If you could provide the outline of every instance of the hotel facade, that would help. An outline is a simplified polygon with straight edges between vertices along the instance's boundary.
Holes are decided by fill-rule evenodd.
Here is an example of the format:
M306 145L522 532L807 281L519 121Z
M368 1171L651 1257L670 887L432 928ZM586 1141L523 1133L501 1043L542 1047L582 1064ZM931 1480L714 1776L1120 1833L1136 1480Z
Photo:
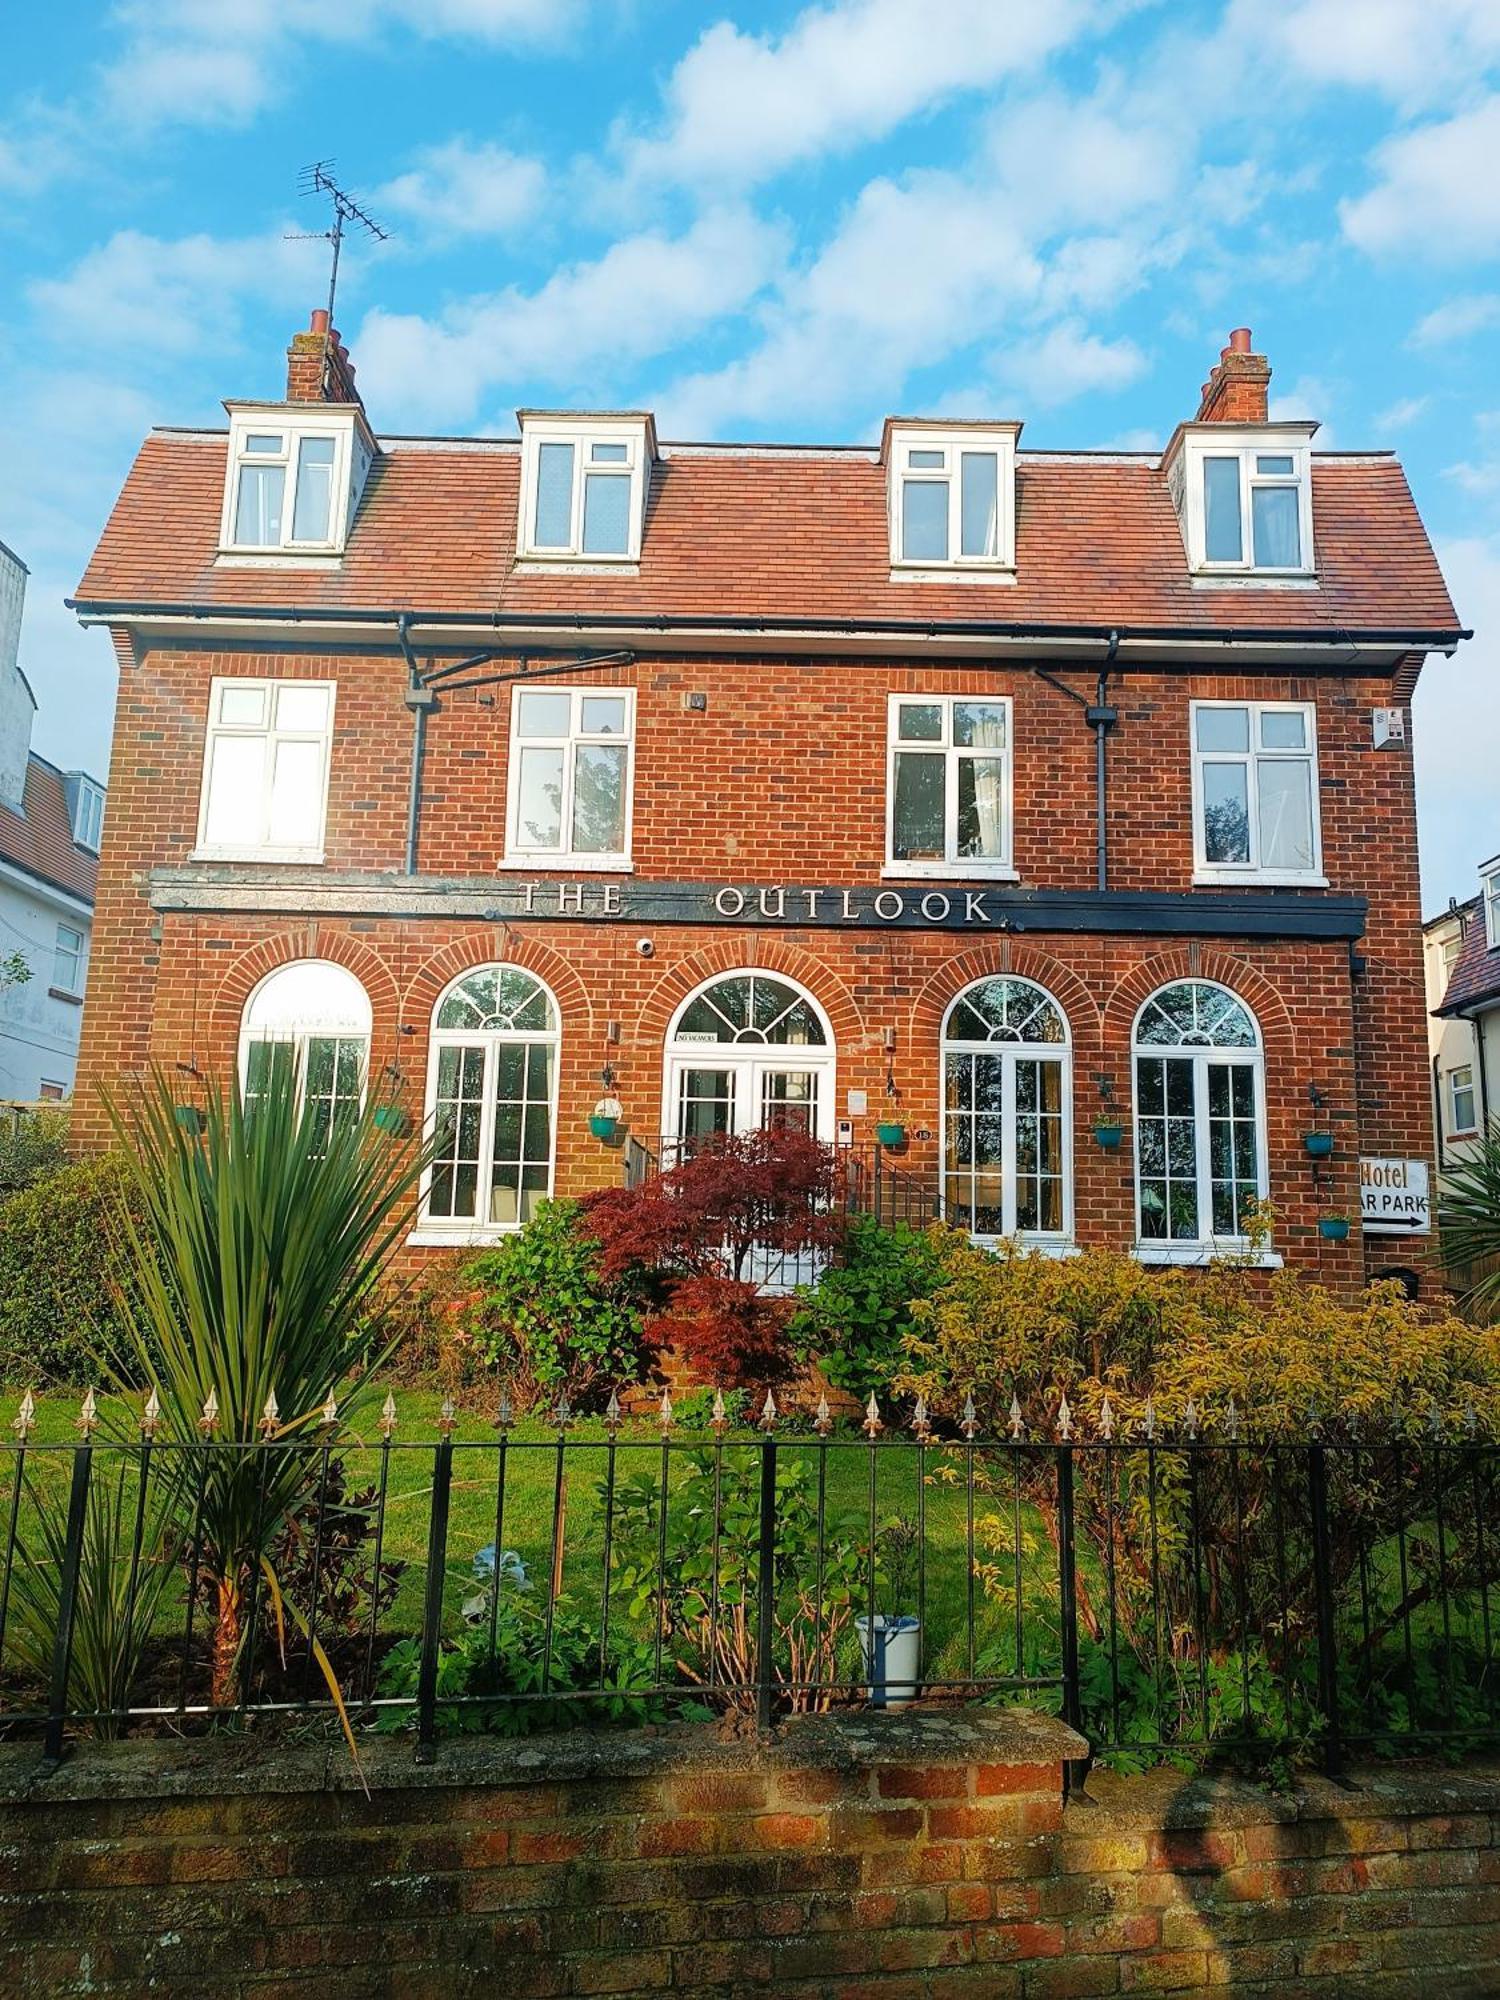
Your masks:
M646 1169L701 1133L788 1123L882 1163L982 1241L1013 1237L1055 1255L1096 1243L1169 1264L1247 1248L1253 1201L1276 1211L1257 1261L1298 1263L1346 1290L1377 1270L1426 1268L1418 1214L1362 1218L1361 1182L1428 1166L1433 1149L1408 710L1419 671L1464 638L1400 467L1388 453L1317 453L1312 423L1267 420L1268 362L1237 332L1163 452L1028 452L1017 422L889 419L878 446L668 444L648 413L521 411L519 440L382 437L371 428L340 340L318 315L292 342L282 400L227 403L228 431L155 430L144 443L73 603L114 637L121 680L78 1102L87 1131L102 1137L96 1090L161 1066L191 1095L202 1079L295 1064L313 1116L394 1088L439 1134L412 1253L494 1240L550 1193L574 1194Z

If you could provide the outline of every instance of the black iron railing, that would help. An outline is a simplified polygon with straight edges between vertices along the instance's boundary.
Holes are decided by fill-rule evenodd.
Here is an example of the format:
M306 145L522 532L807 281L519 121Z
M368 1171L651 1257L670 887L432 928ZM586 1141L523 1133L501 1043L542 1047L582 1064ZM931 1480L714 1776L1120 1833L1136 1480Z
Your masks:
M89 1404L77 1443L36 1443L27 1409L0 1462L0 1725L56 1758L70 1736L147 1728L185 1732L241 1717L339 1718L350 1727L410 1727L423 1754L444 1730L615 1723L740 1710L765 1725L786 1712L862 1703L1025 1701L1055 1708L1101 1751L1127 1758L1230 1749L1315 1756L1335 1770L1351 1750L1463 1749L1500 1742L1498 1447L1472 1437L1242 1436L1231 1409L1212 1426L1159 1424L1149 1408L1118 1423L1105 1403L1085 1437L1062 1400L1041 1434L1014 1409L1008 1435L985 1437L971 1407L941 1432L920 1405L897 1436L872 1405L862 1429L835 1427L824 1405L807 1426L717 1400L698 1431L683 1428L665 1395L655 1422L555 1417L456 1436L450 1411L433 1441L404 1440L392 1402L364 1436L333 1413L290 1430L270 1419L256 1442L166 1438L148 1416L139 1435L103 1439ZM273 1522L244 1499L283 1485L290 1454L300 1499Z

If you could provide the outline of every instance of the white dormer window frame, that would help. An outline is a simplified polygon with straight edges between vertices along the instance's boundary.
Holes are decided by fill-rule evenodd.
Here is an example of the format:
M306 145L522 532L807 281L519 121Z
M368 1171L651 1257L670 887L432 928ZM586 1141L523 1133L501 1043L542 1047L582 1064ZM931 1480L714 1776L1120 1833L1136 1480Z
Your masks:
M79 774L76 780L72 800L73 837L76 844L95 854L100 851L106 793L105 788L86 776Z
M327 557L342 555L372 454L371 444L358 435L356 407L323 404L230 406L230 431L220 537L220 552L237 558L282 559L304 556ZM319 509L319 499L326 490L326 507Z
M1244 427L1209 424L1189 430L1182 441L1181 511L1191 570L1200 577L1303 578L1315 573L1311 483L1311 426ZM1277 496L1288 493L1295 497L1295 511L1288 510ZM1295 524L1296 549L1289 549L1286 529Z
M912 576L932 571L938 578L956 574L1007 576L1015 569L1015 457L1018 426L916 425L889 424L886 445L890 560L894 570ZM994 491L989 488L987 465L994 463Z
M1487 946L1488 950L1500 950L1500 855L1481 867L1480 876Z
M640 561L650 462L655 453L649 419L522 414L521 478L517 553L525 561L612 566Z

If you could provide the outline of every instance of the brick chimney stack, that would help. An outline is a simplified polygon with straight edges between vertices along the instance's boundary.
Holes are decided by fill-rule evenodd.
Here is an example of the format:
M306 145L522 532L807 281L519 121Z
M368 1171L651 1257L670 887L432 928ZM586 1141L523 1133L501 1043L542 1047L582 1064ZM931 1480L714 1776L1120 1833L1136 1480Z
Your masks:
M1265 355L1252 352L1252 336L1249 328L1235 329L1203 388L1196 421L1235 424L1264 424L1268 419L1268 387L1272 371Z
M326 308L312 311L309 330L295 334L286 355L288 364L286 398L287 402L363 404L355 382L355 369L337 331L331 329Z

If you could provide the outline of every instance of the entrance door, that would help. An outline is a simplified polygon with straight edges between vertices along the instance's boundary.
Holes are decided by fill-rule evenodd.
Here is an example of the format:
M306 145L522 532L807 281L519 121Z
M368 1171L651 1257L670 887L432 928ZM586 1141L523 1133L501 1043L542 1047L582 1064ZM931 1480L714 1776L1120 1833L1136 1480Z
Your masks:
M716 1051L714 1061L703 1063L675 1056L669 1070L671 1128L667 1137L688 1150L696 1140L718 1135L740 1135L759 1129L789 1131L825 1138L831 1134L831 1067L828 1062L770 1060L737 1050L732 1054Z

